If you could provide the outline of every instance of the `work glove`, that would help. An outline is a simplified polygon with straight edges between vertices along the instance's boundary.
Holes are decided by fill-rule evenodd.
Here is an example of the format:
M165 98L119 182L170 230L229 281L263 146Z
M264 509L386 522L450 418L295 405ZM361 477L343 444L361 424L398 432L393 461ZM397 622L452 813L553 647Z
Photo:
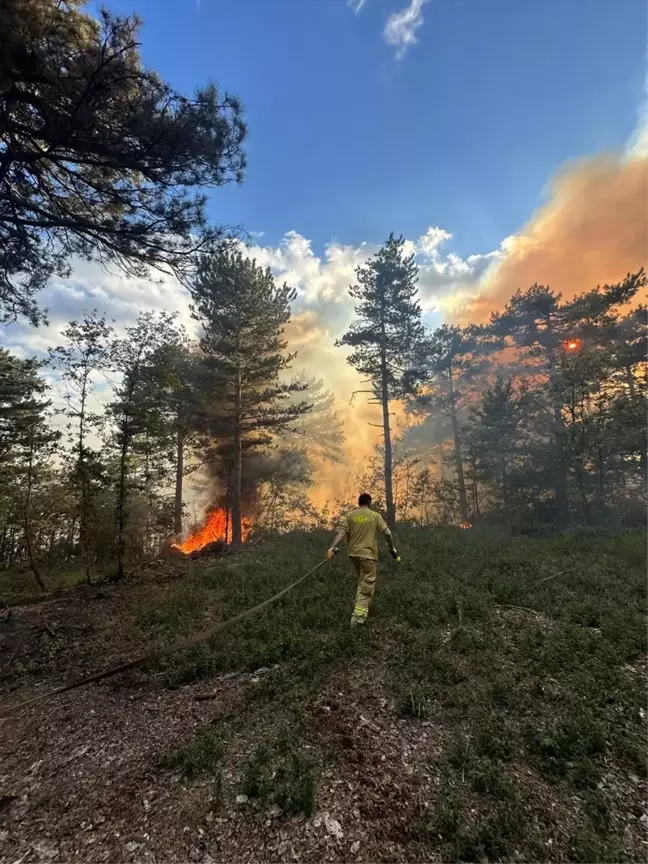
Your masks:
M331 547L327 552L327 557L329 560L333 558L338 552L339 551L338 547Z
M391 554L393 558L397 563L401 563L401 559L396 549L392 547L391 552Z

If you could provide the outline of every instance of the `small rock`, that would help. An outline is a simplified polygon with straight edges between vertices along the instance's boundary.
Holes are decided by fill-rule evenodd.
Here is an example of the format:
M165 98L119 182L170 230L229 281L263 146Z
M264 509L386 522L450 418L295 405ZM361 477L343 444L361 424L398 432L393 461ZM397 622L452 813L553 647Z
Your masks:
M277 818L283 813L282 809L278 805L274 804L267 810L267 815L270 819Z
M141 844L135 841L131 841L126 844L126 847L127 851L132 853L136 851L136 850L140 848Z
M271 671L269 667L261 667L255 671L255 675L262 675L267 673Z
M102 824L106 821L106 817L102 814L96 814L93 818L93 824L98 825Z
M646 823L648 823L648 814L644 812L640 818L640 820L639 821L645 824Z
M46 841L39 841L34 844L34 850L40 858L53 859L58 857L59 851L57 847Z
M646 711L642 708L640 706L639 711L639 716L641 720L644 720L646 716Z
M342 828L338 820L335 819L328 814L324 814L324 823L327 831L330 835L334 836L338 839L340 839L344 836Z
M635 785L639 783L639 779L637 775L630 773L629 776L630 781Z
M357 854L360 848L360 842L361 841L355 840L351 846L351 853L353 854Z
M238 805L242 805L247 803L248 801L248 796L244 794L240 794L236 796L236 804Z
M203 854L199 848L193 846L189 853L189 857L191 861L197 862L202 860Z

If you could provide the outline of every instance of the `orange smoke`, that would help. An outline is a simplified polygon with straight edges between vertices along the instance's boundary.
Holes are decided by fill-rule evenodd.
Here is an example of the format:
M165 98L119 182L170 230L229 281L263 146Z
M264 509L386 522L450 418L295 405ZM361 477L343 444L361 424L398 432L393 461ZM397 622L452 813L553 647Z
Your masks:
M172 547L178 549L186 554L199 550L211 542L223 541L230 543L232 539L232 528L231 519L228 520L226 511L222 508L217 508L208 513L205 524L194 532L182 543L172 543ZM243 516L242 523L242 540L246 539L252 527L250 520Z
M519 234L506 241L504 258L494 271L485 277L476 296L469 300L456 314L462 323L487 321L492 311L502 309L518 289L524 290L536 282L549 286L568 300L601 284L615 284L629 272L635 272L648 264L648 158L640 156L624 160L609 155L582 160L564 171L552 183L550 200L537 211Z

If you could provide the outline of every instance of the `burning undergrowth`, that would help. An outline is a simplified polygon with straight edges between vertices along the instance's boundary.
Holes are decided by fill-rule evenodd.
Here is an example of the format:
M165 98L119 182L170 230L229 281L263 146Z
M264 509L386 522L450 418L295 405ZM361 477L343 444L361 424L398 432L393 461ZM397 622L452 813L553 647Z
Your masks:
M181 543L173 543L172 547L187 555L205 550L209 547L215 551L221 551L222 547L231 543L233 530L231 514L228 508L220 506L212 508L208 512L204 524L190 533L186 540ZM250 519L242 516L241 534L244 542L247 538L252 528L252 523Z

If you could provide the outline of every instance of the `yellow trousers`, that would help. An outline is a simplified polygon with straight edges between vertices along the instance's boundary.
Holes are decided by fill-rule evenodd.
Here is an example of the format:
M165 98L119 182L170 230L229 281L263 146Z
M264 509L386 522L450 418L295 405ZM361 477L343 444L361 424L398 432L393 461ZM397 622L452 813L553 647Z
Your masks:
M358 580L358 584L354 609L351 621L352 624L365 624L369 609L375 590L375 586L377 575L377 561L365 558L353 557L349 557L352 563Z

